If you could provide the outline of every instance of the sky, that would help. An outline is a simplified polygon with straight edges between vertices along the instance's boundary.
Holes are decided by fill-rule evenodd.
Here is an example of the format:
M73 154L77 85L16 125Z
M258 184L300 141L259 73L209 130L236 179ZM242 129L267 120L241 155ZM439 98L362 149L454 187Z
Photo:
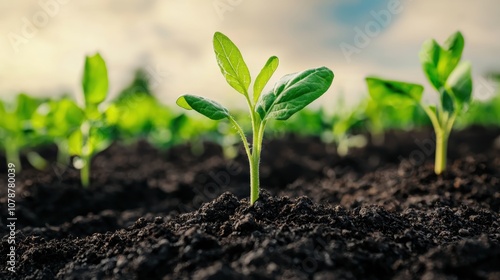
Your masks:
M179 95L188 93L210 97L229 107L245 107L245 100L227 85L218 68L213 50L212 38L216 30L224 33L239 47L254 78L271 55L280 57L280 65L270 84L286 74L326 65L334 71L335 77L332 88L313 105L333 109L340 96L349 104L356 104L366 96L365 76L371 75L426 84L426 98L432 100L433 93L422 72L418 58L419 49L426 39L433 38L440 42L459 29L466 39L464 58L472 63L475 80L475 95L482 100L491 97L494 91L494 84L485 74L491 71L500 71L500 16L500 2L495 0L470 1L462 0L421 1L403 0L326 0L308 1L286 0L265 1L259 0L111 0L107 1L42 0L38 1L0 1L0 99L10 99L20 91L36 96L55 97L66 93L81 98L81 78L85 56L100 52L107 63L110 80L110 97L114 96L132 80L136 68L144 68L150 77L154 93L164 104L173 104Z

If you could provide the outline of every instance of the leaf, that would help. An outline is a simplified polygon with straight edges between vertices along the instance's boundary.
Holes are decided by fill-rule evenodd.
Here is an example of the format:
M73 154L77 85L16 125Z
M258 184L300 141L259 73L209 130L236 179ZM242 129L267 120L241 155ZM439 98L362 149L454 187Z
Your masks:
M430 40L424 43L420 53L420 58L423 69L431 84L438 90L444 85L449 76L458 64L461 58L465 43L462 35L459 31L450 36L441 47L435 40Z
M251 82L250 74L247 66L239 50L233 42L226 36L220 32L216 32L213 39L214 49L217 61L221 71L229 85L242 94L247 96L249 86Z
M100 54L96 54L90 57L88 56L86 57L84 73L82 83L85 101L86 106L91 105L97 105L103 102L106 98L108 90L108 77L106 65Z
M83 138L81 130L75 130L68 138L68 146L69 154L72 155L81 156L82 154Z
M16 110L16 115L20 121L25 120L29 120L33 114L36 110L40 103L40 100L35 99L25 94L19 94L17 97L17 102L16 100L17 105Z
M287 75L283 77L276 84L273 90L267 93L261 97L257 105L256 110L262 120L273 118L279 120L286 120L294 114L302 109L325 93L331 85L334 77L333 71L325 67L320 68L311 69L301 72Z
M397 107L412 105L419 103L422 97L424 88L418 84L408 83L381 79L374 77L367 77L366 80L368 87L369 93L373 100L380 104L389 105Z
M202 97L191 95L184 95L179 97L176 102L178 106L188 110L194 110L203 115L213 120L220 120L229 117L229 113L228 110L218 103L214 101Z
M471 64L464 62L459 65L451 74L446 83L446 88L451 92L455 99L460 105L464 104L468 104L471 100L473 87L471 71Z
M459 63L461 58L464 47L465 42L463 36L460 32L456 32L447 39L442 48L443 51L440 58L438 65L438 71L442 84L444 84L452 72Z
M437 68L438 68L439 59L440 59L441 48L435 40L432 39L425 42L422 47L419 55L423 70L425 74L430 82L434 87L434 88L438 89L442 86Z
M453 113L455 109L453 98L447 90L443 89L440 93L441 104L444 111L451 113Z
M275 56L271 56L268 60L257 77L254 84L253 98L255 103L257 103L261 94L262 91L274 73L278 67L279 63L279 59Z
M83 121L84 115L83 111L70 99L65 98L60 100L53 100L42 104L38 107L36 112L32 115L31 122L34 128L42 131L49 136L54 137L67 137L71 132L79 127Z

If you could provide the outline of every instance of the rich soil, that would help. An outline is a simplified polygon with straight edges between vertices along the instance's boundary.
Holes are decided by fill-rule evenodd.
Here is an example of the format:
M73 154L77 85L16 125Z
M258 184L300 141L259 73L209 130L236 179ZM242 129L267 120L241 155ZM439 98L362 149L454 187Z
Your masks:
M352 151L348 157L340 158L332 145L324 145L318 138L291 136L265 142L261 170L262 197L252 207L248 203L248 167L243 152L234 160L225 159L219 146L207 142L199 155L193 155L190 145L179 146L167 151L159 151L143 141L127 147L116 143L93 160L92 185L87 189L80 188L78 171L65 166L54 165L42 172L27 167L17 176L16 199L16 237L17 271L14 275L6 270L6 257L9 252L6 205L6 166L0 166L0 192L1 212L0 278L6 279L319 279L500 279L500 129L474 127L452 134L449 149L449 171L440 177L433 174L432 131L394 132L386 134L384 146L371 145ZM54 160L56 149L49 147L40 153Z

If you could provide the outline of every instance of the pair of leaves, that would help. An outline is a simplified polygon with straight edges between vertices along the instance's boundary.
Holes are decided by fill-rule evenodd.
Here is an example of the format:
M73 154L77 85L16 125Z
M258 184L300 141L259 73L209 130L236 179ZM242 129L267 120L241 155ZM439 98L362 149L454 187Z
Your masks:
M311 69L298 73L286 75L275 85L274 89L263 95L257 104L256 110L262 120L274 119L281 120L285 120L315 100L327 91L333 80L334 75L332 71L325 67ZM228 110L218 103L203 97L192 95L183 95L177 100L177 104L181 107L188 110L194 110L207 117L214 120L219 120L230 117Z
M366 80L368 87L370 96L378 103L402 108L408 105L417 105L421 100L424 88L421 85L417 84L386 80L374 77L368 77ZM471 67L469 63L462 63L452 73L446 82L444 87L440 89L440 100L442 108L447 112L452 113L461 110L465 104L470 102L472 95L472 86Z
M464 38L459 31L449 37L442 47L434 40L430 40L424 43L423 47L420 53L420 57L424 72L431 83L439 91L441 107L445 112L452 113L460 111L464 106L470 102L472 95L472 86L471 65L468 63L460 63L461 58L464 46ZM422 98L423 89L422 85L393 81L386 80L370 77L366 79L371 97L378 102L385 104L396 106L401 106L405 104L409 101L414 104L418 104Z
M256 79L254 85L253 103L257 112L262 120L271 119L285 120L306 106L326 92L332 83L334 75L332 71L325 67L307 70L299 73L291 74L285 76L275 85L274 89L261 96L262 91L278 67L279 61L277 57L273 56L268 60ZM218 64L221 71L229 85L249 99L248 91L251 81L250 73L239 50L233 42L226 36L219 32L214 34L214 48ZM211 119L215 120L219 120L230 117L228 110L217 102L202 97L191 95L183 95L177 100L177 104L184 109L194 110Z
M251 78L249 70L240 51L234 43L225 35L219 32L216 32L213 39L214 49L216 55L216 59L220 69L228 84L240 93L248 97L248 90L251 83ZM272 56L268 60L255 80L253 90L253 101L255 105L258 101L262 91L276 70L279 64L279 60L276 56Z
M83 134L81 130L77 130L72 133L68 138L68 142L69 154L73 155L82 156L84 145L88 150L88 155L92 156L101 151L107 148L112 142L113 137L109 130L111 128L91 127L90 130L90 136L87 140L87 143L84 143L84 138Z
M38 107L43 100L33 98L27 95L22 93L17 96L14 106L16 106L9 110L10 105L5 107L1 106L0 111L0 127L12 133L21 133L25 129L27 124Z
M32 123L34 128L40 130L44 130L45 133L53 137L67 137L72 131L80 126L82 121L83 121L84 115L83 111L79 108L77 104L68 98L64 98L60 100L53 100L40 105L32 117Z

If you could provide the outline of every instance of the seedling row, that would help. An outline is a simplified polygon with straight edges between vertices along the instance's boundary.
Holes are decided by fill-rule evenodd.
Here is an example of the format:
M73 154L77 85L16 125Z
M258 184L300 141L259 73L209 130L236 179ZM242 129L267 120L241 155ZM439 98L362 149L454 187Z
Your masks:
M442 45L431 39L424 43L420 53L422 69L430 84L425 88L434 88L439 101L435 106L422 103L424 86L410 82L395 81L382 75L366 78L368 96L355 107L346 107L341 96L336 102L315 110L304 108L327 92L334 81L334 73L326 67L320 66L284 76L273 86L267 85L279 64L279 57L271 56L258 74L252 77L239 48L224 34L216 32L213 41L216 60L223 76L231 88L245 100L249 111L230 111L218 102L195 95L181 95L176 104L185 109L194 110L211 120L181 110L177 107L160 103L150 89L147 77L142 71L138 71L133 81L113 99L108 99L108 72L105 61L99 54L86 57L84 63L81 103L76 102L77 96L71 95L50 99L33 97L23 93L17 95L13 101L0 101L0 144L7 162L15 164L17 171L21 169L21 153L36 168L43 169L50 163L36 152L39 147L45 145L56 145L58 150L57 163L73 166L81 171L81 182L84 187L90 185L91 159L115 141L132 142L143 138L161 149L189 141L195 154L203 147L200 143L207 140L216 142L223 146L226 157L235 156L240 139L247 155L250 169L250 203L257 201L259 193L259 166L264 136L275 137L288 133L314 135L321 138L325 143L335 143L339 155L346 155L350 148L366 145L368 134L373 141L383 143L384 132L393 129L412 129L418 127L433 127L436 137L435 174L446 172L447 144L453 127L463 128L472 125L500 125L500 94L488 101L473 101L472 64L462 61L462 54L465 44L464 38L460 32L455 33Z

